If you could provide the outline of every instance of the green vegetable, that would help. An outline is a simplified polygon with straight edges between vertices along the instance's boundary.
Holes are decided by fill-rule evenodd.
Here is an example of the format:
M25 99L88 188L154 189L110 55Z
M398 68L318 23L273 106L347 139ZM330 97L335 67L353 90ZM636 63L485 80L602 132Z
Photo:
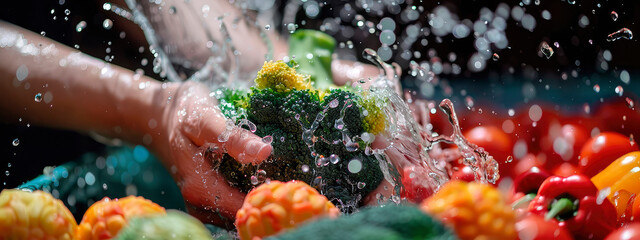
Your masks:
M310 75L315 87L321 89L325 89L334 86L332 78L331 64L332 56L337 42L328 34L318 31L301 29L293 33L290 38L289 52L290 56L294 56L299 65L297 69L300 73Z
M390 204L386 206L366 208L359 212L352 215L335 219L324 219L313 222L298 228L267 239L270 240L277 240L302 239L309 240L324 239L328 240L339 239L457 239L454 233L440 223L416 208L411 206Z
M219 172L235 187L245 192L267 179L285 181L296 179L306 182L317 189L339 206L354 206L369 193L377 188L383 176L378 159L373 155L365 155L365 150L372 140L374 135L383 131L386 125L386 117L382 115L372 115L367 113L381 113L380 106L372 103L380 103L370 94L362 95L362 91L346 88L320 89L312 88L308 77L297 73L294 67L312 66L308 65L278 62L267 62L258 73L255 86L245 96L238 96L236 92L221 91L221 108L228 118L239 120L245 118L256 125L256 135L270 140L273 147L272 156L260 165L242 165L229 156L224 155L219 166ZM327 69L321 70L330 75L330 57ZM377 126L378 132L366 132L373 129L368 126ZM232 110L223 110L231 107L222 104L231 102ZM247 114L235 115L226 113Z
M146 239L151 240L178 239L184 239L209 240L213 239L210 233L200 221L185 213L173 210L168 210L166 215L149 217L133 218L128 224L116 237L117 240L131 240Z

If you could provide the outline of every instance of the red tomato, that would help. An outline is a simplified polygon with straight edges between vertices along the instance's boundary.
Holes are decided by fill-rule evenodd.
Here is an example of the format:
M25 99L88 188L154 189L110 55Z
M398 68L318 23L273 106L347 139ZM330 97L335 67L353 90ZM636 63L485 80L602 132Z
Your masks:
M580 154L579 171L587 176L592 177L601 171L614 161L619 157L627 153L640 150L637 143L630 141L630 137L614 132L604 132L592 138L583 146Z
M543 141L544 136L548 135L548 131L555 125L560 124L561 117L551 108L541 105L533 104L519 110L520 112L515 120L515 128L514 133L518 139L524 139L528 144L528 152L533 153L541 152L541 141Z
M499 164L499 174L505 176L510 176L511 170L515 165L514 161L506 162L508 157L510 156L512 152L513 144L509 136L500 129L494 126L478 126L463 134L468 141L481 147L491 155L492 155Z
M511 175L516 177L530 170L531 168L536 167L541 168L539 169L544 169L543 165L537 158L534 154L527 154L521 159L513 162L516 162L516 166L514 168Z
M589 132L584 127L574 124L566 124L564 125L554 124L549 130L547 135L543 139L540 146L546 157L545 167L548 169L553 169L564 163L569 163L574 165L578 165L578 156L582 147L589 138Z
M634 136L640 136L640 114L640 107L636 106L632 109L627 106L626 99L624 98L613 98L613 101L605 103L599 107L594 117L603 125L601 131L612 131L624 134L625 135L634 134ZM635 105L638 105L638 99L629 99L634 101Z
M566 177L577 174L578 172L578 167L570 163L566 162L557 166L553 171L553 175L555 176Z
M401 181L404 187L404 191L401 193L401 197L405 198L409 201L415 203L419 203L426 198L431 195L431 191L420 185L418 183L424 175L416 172L415 167L404 167L402 174L402 179Z
M454 172L451 177L451 180L461 180L467 182L471 182L475 181L475 177L471 168L470 167L465 165L465 166L460 167L458 171Z
M636 240L640 239L640 223L632 223L620 228L619 228L608 235L605 240Z
M552 222L556 220L547 221L541 216L533 214L529 214L523 218L516 223L516 229L521 239L540 240L554 239L559 240L569 240L573 239L567 230L558 226L559 224Z

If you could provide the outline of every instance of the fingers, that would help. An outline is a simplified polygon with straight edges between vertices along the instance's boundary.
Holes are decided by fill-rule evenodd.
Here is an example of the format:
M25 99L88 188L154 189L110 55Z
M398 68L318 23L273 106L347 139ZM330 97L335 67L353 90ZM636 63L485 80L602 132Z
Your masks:
M195 145L200 146L206 143L217 143L226 150L226 152L241 163L245 164L250 163L256 164L268 158L271 153L272 149L271 145L262 141L262 139L251 132L235 125L230 122L221 114L219 108L210 106L208 107L196 107L191 111L202 112L199 114L192 114L186 117L182 120L185 124L183 126L183 131Z
M225 148L228 154L241 163L246 164L250 163L257 164L268 158L272 151L272 146L266 143L259 137L247 130L239 127L234 127L228 141L224 143Z
M202 221L231 227L237 211L242 205L245 194L234 188L229 185L222 175L215 170L211 161L198 152L203 150L193 145L185 146L178 143L174 150L177 159L176 164L178 177L176 177L186 204L188 212Z
M365 64L346 60L341 60L335 59L332 62L332 71L334 83L337 85L341 85L350 84L358 81L362 79L366 80L370 78L376 78L380 73L380 69L372 65Z

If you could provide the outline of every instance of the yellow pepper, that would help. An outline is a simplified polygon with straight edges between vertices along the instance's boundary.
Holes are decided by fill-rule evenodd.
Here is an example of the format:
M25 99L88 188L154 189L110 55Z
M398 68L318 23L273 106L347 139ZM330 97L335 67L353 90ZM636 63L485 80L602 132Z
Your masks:
M608 191L608 195L607 197L616 207L619 219L624 214L630 199L634 194L636 195L640 194L640 151L635 151L626 154L620 157L591 179L597 188L602 191Z

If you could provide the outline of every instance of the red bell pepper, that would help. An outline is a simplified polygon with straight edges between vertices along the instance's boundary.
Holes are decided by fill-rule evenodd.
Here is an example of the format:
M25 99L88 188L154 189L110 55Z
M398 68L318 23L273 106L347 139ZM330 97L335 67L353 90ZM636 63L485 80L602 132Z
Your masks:
M623 240L640 239L640 223L632 223L624 226L611 233L605 240Z
M571 240L573 239L570 234L567 230L563 228L558 226L558 224L553 221L547 221L541 216L530 213L516 222L516 230L521 239L540 240L547 240L551 239L560 240Z
M534 199L538 190L540 186L545 180L551 176L550 174L543 169L536 167L532 167L527 171L521 174L514 180L513 189L513 194L512 198L513 202L512 207L515 209L528 206L530 201Z
M608 235L615 227L617 218L616 209L608 199L604 198L598 199L598 190L588 177L581 175L574 175L567 177L551 177L545 180L540 187L538 195L529 205L529 212L545 217L545 219L557 222L558 226L565 228L577 239L602 239Z

